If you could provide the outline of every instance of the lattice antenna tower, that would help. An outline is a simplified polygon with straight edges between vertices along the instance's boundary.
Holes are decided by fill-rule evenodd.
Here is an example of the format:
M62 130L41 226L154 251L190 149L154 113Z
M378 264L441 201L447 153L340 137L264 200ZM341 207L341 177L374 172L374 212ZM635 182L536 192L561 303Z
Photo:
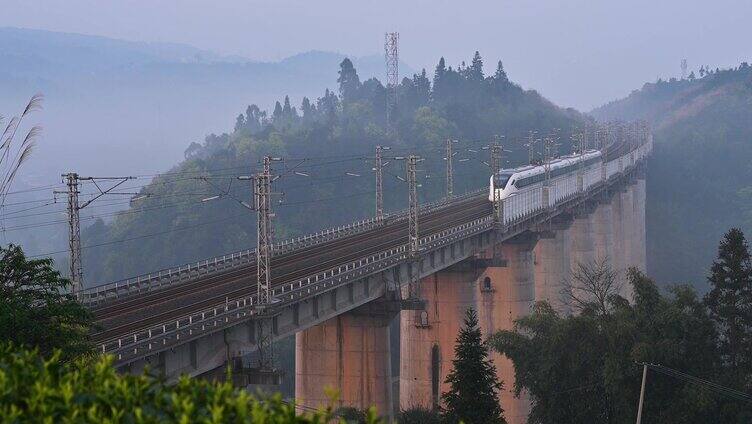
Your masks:
M399 72L398 65L399 61L398 52L399 33L395 32L389 32L385 34L385 52L386 74L386 119L387 133L391 135L395 134L395 127L394 123L397 101L397 87L399 83Z
M686 79L687 75L687 70L688 68L687 59L685 58L681 60L681 62L682 80Z

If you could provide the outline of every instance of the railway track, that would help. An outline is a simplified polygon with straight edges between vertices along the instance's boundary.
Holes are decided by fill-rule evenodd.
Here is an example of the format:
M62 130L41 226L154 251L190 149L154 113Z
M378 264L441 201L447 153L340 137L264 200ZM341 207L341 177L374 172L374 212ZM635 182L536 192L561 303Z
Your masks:
M137 330L172 320L198 309L221 305L230 300L256 293L256 265L249 265L184 284L106 305L94 309L95 318L102 330L91 335L95 342L100 343ZM308 249L279 256L273 260L272 287L277 286L337 265L407 242L407 222L401 221L373 230L325 243ZM438 211L429 212L421 216L421 236L425 236L491 213L491 205L486 198L471 198Z

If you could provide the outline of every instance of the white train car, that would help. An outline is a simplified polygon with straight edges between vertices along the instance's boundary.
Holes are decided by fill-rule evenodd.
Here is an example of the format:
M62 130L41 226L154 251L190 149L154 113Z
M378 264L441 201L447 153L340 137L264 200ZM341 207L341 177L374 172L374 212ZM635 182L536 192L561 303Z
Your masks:
M558 158L550 162L550 174L551 182L548 199L549 205L543 205L542 189L546 176L546 167L542 165L535 166L529 165L511 169L502 169L490 178L489 201L494 201L494 190L496 190L500 200L504 200L504 213L505 221L513 220L519 217L532 213L575 195L581 190L585 190L601 181L602 175L602 156L600 151L594 150L589 150L581 154L574 154ZM580 168L583 172L582 187L579 187L577 176Z

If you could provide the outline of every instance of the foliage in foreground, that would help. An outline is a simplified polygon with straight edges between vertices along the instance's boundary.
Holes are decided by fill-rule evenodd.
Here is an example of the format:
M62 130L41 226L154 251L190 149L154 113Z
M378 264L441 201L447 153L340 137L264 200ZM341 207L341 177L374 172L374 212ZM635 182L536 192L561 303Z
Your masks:
M60 351L56 352L47 360L35 352L19 349L7 344L0 346L0 423L72 422L77 423L298 423L328 423L333 421L332 409L298 414L294 405L283 401L279 395L262 399L233 388L230 382L218 383L184 377L177 384L168 386L163 382L146 375L135 376L118 374L112 366L112 358L104 357L88 362L81 360L70 363L60 362ZM378 422L372 417L366 422L373 424Z
M412 408L400 411L396 419L399 424L440 424L443 422L441 416L438 411L418 407L416 408Z
M526 389L534 400L528 423L626 423L634 421L640 385L640 369L634 361L642 361L659 364L700 376L711 376L716 357L714 344L715 330L698 297L687 288L676 288L671 298L662 297L655 284L633 268L627 277L634 290L634 305L617 295L609 296L608 309L592 308L572 316L560 316L546 302L537 304L532 314L517 321L515 331L502 331L493 336L492 343L497 350L511 358L515 365L515 391ZM666 377L650 375L644 422L711 422L714 398L706 392L677 382Z
M64 278L53 268L51 259L28 259L19 246L10 245L6 247L0 247L0 340L38 349L42 355L48 356L56 349L61 349L61 359L67 360L89 351L88 334L91 324L91 314L69 293L70 281Z
M537 304L532 314L516 321L515 331L502 331L493 336L490 342L495 349L513 360L515 367L515 391L527 390L534 400L528 422L532 424L575 423L632 423L636 417L641 378L640 362L658 364L744 392L752 392L752 281L752 265L744 236L737 228L726 234L719 248L719 258L713 265L709 279L711 290L703 301L689 286L676 286L663 295L654 282L635 269L628 270L627 281L633 291L633 303L620 296L601 266L581 267L576 293L589 295L590 301L582 301L576 315L562 316L545 301ZM748 423L752 418L749 405L700 385L694 385L660 374L648 372L643 422L678 423Z

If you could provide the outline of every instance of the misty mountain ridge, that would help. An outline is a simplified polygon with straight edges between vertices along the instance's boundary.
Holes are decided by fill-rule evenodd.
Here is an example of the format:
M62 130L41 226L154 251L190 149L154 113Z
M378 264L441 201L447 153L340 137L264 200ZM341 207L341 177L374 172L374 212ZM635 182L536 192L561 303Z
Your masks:
M0 28L0 94L0 115L13 116L33 94L39 92L45 95L44 110L35 117L45 128L37 150L22 178L34 175L34 181L57 179L61 173L73 170L88 175L117 174L128 175L162 172L182 158L184 149L192 142L202 140L206 134L221 131L232 125L233 114L253 103L270 110L278 98L287 94L296 105L305 96L313 97L336 85L336 69L346 54L318 51L305 52L277 62L260 62L236 56L224 56L183 44L124 41L105 37L16 28ZM383 56L375 55L359 58L351 58L364 78L380 77L384 74ZM406 65L400 64L404 74L414 72Z
M731 227L739 227L752 238L752 142L752 67L743 62L738 68L697 72L700 78L662 80L646 84L625 98L600 107L590 113L602 120L618 119L644 119L651 123L654 131L655 151L648 165L647 190L647 233L648 273L662 283L690 282L702 291L707 288L706 279L719 239Z

